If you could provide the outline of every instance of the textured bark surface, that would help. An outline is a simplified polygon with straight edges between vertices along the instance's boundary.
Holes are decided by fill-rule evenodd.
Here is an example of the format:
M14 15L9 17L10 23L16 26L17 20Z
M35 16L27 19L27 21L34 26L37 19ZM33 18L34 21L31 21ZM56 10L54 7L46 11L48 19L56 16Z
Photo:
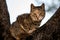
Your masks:
M40 28L36 30L33 34L33 36L32 40L60 40L60 6L59 8L56 12L47 23Z
M10 25L10 19L9 14L7 9L6 0L0 0L0 39L3 40L3 37L1 37L6 35L6 31Z

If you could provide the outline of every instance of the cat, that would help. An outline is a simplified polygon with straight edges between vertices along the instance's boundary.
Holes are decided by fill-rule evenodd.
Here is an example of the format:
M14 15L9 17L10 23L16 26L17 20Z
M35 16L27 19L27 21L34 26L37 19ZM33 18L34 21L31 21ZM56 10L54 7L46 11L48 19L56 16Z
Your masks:
M16 21L11 25L10 29L9 29L12 36L17 40L25 40L22 38L25 38L30 35L33 35L31 33L40 27L37 27L41 25L40 24L42 20L45 16L45 7L44 3L40 6L33 6L35 5L31 4L31 9L30 14L26 14L28 13L24 14L18 16Z

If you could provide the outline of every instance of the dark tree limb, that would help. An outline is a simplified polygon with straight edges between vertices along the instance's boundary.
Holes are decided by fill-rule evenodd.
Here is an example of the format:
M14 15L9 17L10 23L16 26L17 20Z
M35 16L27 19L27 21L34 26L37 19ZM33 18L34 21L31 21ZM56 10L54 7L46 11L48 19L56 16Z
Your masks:
M10 25L10 20L9 13L7 7L6 0L0 0L0 40L3 40L3 36L7 35L6 34L6 30L7 31Z

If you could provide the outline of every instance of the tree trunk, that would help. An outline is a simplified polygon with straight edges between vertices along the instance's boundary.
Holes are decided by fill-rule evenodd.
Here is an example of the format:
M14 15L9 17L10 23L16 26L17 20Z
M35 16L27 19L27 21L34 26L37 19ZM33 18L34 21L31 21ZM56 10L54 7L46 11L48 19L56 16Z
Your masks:
M7 35L6 34L6 30L9 28L10 24L10 19L9 14L7 9L6 0L0 0L0 40L3 40L3 36Z

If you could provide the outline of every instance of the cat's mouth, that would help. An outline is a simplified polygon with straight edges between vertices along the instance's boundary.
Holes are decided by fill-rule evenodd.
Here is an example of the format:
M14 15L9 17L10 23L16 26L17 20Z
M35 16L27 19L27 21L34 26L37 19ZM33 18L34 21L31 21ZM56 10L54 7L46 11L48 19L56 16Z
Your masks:
M44 18L41 16L36 20L42 20Z

